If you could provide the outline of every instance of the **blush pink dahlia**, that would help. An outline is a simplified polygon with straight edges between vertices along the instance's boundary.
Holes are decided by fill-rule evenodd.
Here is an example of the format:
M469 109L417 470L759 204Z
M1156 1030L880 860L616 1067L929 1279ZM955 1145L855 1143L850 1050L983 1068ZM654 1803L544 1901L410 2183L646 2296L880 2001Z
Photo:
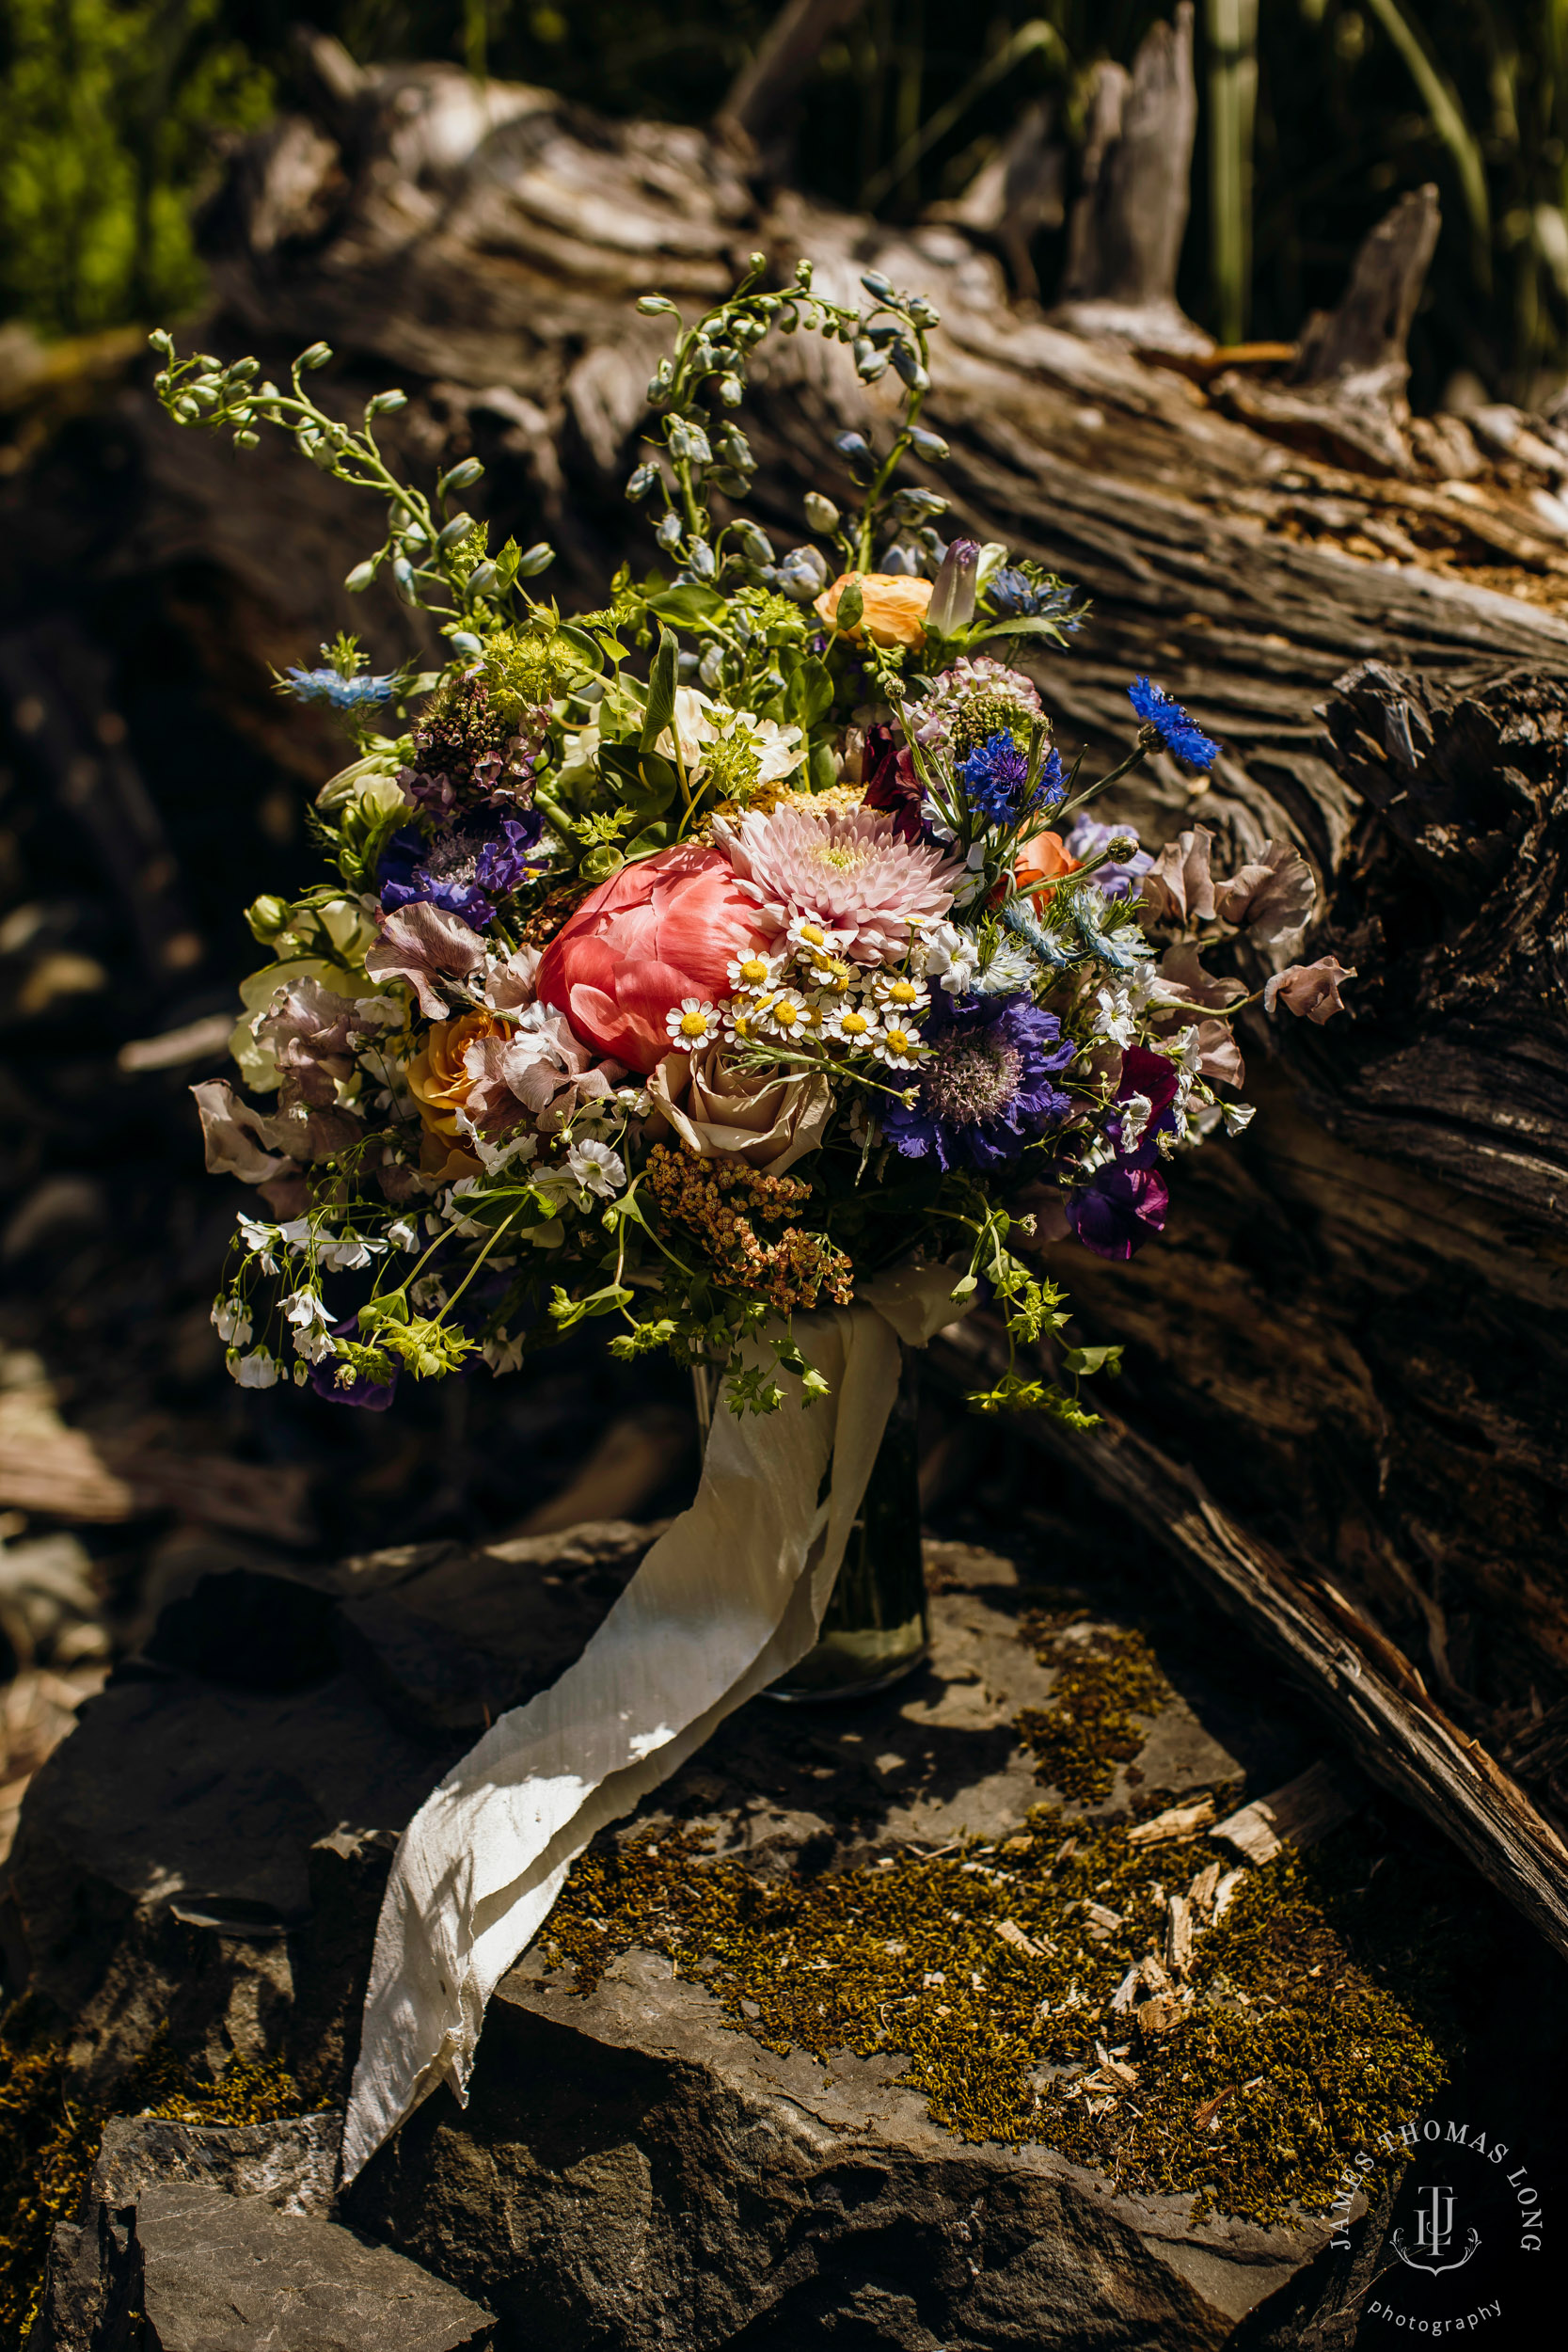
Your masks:
M845 953L863 965L900 961L910 946L911 924L918 919L938 919L948 911L963 869L938 848L902 839L889 812L861 807L846 810L787 803L767 815L752 812L723 833L741 887L756 901L758 925L770 935L784 930L797 916L809 917L846 941Z
M761 917L721 850L691 845L666 850L626 866L583 899L546 951L537 973L537 998L566 1015L574 1031L600 1053L644 1075L671 1050L666 1017L689 997L701 1002L728 999L733 991L726 973L729 961L760 944Z

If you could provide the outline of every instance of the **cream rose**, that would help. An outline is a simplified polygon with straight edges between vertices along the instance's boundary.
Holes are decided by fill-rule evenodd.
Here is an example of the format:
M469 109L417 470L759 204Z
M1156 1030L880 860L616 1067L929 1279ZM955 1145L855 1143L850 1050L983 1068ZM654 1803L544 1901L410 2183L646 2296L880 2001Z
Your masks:
M648 1090L656 1106L689 1148L705 1157L734 1155L771 1174L782 1174L819 1144L832 1104L827 1077L813 1072L774 1077L736 1065L721 1043L704 1046L696 1055L668 1054L648 1077Z

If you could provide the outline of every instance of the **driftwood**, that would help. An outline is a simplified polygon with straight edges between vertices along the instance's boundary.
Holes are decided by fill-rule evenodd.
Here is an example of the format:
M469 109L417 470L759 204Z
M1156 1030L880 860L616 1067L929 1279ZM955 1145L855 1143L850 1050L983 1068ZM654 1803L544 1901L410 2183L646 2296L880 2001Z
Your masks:
M1190 31L1182 10L1120 81L1105 81L1092 184L1080 190L1069 299L1051 317L1010 296L1001 262L1063 196L1049 119L1023 125L992 187L905 231L827 210L753 175L789 93L785 72L720 131L596 120L542 90L481 85L440 66L360 72L328 41L312 40L309 103L242 148L206 226L215 300L201 341L227 357L254 346L271 369L319 336L340 355L323 382L346 414L390 381L409 390L397 449L410 466L478 453L496 524L558 545L562 598L597 603L613 563L648 550L623 496L663 330L630 308L653 285L690 307L723 290L749 251L816 257L824 289L847 297L868 266L927 290L944 315L933 414L954 451L940 479L965 528L1007 540L1084 584L1094 609L1072 651L1035 665L1068 749L1126 743L1128 677L1151 669L1226 745L1209 781L1153 761L1117 810L1155 839L1197 818L1233 856L1283 834L1301 842L1324 883L1323 939L1357 966L1356 1024L1250 1038L1255 1129L1186 1163L1170 1232L1128 1267L1064 1252L1057 1266L1089 1327L1130 1340L1114 1501L1150 1525L1176 1498L1216 1591L1264 1627L1291 1576L1287 1646L1328 1687L1338 1594L1390 1699L1370 1712L1368 1668L1345 1736L1384 1742L1467 1852L1509 1853L1544 1920L1556 1849L1497 1792L1466 1740L1510 1741L1545 1804L1561 1782L1560 1744L1526 1736L1568 1695L1560 1179L1568 1166L1562 1016L1563 689L1568 631L1568 429L1549 417L1410 418L1403 402L1403 336L1436 226L1429 193L1403 199L1357 262L1344 302L1290 354L1215 352L1149 323L1175 313L1172 157L1190 151ZM235 453L172 430L138 389L121 406L143 467L140 502L108 565L139 583L196 562L273 660L298 659L339 626L372 631L378 657L413 647L415 622L337 591L372 521L348 493L278 449ZM803 337L763 352L752 431L761 462L752 511L786 546L801 535L804 488L833 489L832 432L879 426L885 401L835 352ZM191 642L231 703L244 693L230 638L191 612ZM1242 1576L1171 1463L1189 1462L1254 1565ZM1450 1733L1388 1664L1398 1658L1462 1729ZM287 755L306 774L318 758L304 722ZM255 723L280 726L258 662Z

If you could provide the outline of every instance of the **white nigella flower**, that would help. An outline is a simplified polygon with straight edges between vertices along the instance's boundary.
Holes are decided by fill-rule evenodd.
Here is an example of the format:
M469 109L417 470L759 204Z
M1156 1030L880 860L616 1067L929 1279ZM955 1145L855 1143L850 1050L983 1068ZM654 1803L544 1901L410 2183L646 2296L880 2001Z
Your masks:
M975 987L980 993L1012 993L1032 989L1034 975L1033 960L1022 946L1010 941L1004 941L996 946L990 961L976 977Z
M754 993L764 992L776 983L782 973L782 958L753 947L731 959L727 967L727 976L733 987L739 991Z
M1257 1106L1248 1103L1237 1103L1227 1102L1223 1106L1223 1115L1227 1134L1234 1136L1243 1132L1253 1120Z
M835 1005L825 1015L823 1025L827 1034L853 1049L869 1050L875 1045L880 1028L880 1021L875 1009L858 1002Z
M691 1053L715 1041L721 1032L722 1018L711 1000L704 1000L691 996L684 999L666 1014L666 1031L677 1051Z
M874 1047L877 1057L892 1068L906 1070L916 1068L929 1054L918 1032L905 1025L895 1016L877 1039Z
M227 1359L231 1375L243 1389L266 1389L277 1384L279 1375L278 1364L265 1349L257 1349L244 1356L230 1350Z
M577 1181L590 1193L607 1199L626 1186L626 1172L621 1157L604 1142L591 1140L571 1146L568 1152L568 1166Z
M252 1336L252 1324L244 1301L236 1297L229 1297L215 1301L210 1318L225 1345L242 1348L247 1345Z

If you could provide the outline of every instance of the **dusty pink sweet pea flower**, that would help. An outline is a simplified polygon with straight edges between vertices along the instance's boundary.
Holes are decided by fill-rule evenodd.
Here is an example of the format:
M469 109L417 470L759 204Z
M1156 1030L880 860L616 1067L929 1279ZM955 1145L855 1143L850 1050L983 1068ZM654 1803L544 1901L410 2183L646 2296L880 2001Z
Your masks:
M1153 921L1212 920L1215 913L1215 895L1210 862L1214 835L1204 826L1195 826L1163 847L1150 870L1142 878L1141 903Z
M1215 889L1213 911L1220 920L1248 931L1256 942L1270 945L1302 930L1310 915L1316 899L1316 881L1309 866L1297 849L1286 841L1267 841L1258 860L1245 863L1236 875Z
M1264 989L1265 1009L1272 1013L1281 1002L1292 1014L1323 1024L1338 1012L1348 1010L1338 993L1340 983L1357 977L1354 968L1342 967L1331 954L1308 965L1293 965L1269 978Z
M624 1066L613 1059L596 1060L593 1049L577 1037L562 1013L537 1002L529 1006L508 1037L478 1037L467 1047L463 1063L471 1082L466 1106L468 1116L482 1126L515 1125L518 1105L531 1114L541 1132L559 1132L587 1102L607 1100L626 1074Z
M372 979L404 979L414 989L422 1013L431 1020L447 1019L451 1009L436 983L443 978L465 986L485 964L485 941L456 915L421 900L398 909L385 918L380 938L365 955L365 969Z

